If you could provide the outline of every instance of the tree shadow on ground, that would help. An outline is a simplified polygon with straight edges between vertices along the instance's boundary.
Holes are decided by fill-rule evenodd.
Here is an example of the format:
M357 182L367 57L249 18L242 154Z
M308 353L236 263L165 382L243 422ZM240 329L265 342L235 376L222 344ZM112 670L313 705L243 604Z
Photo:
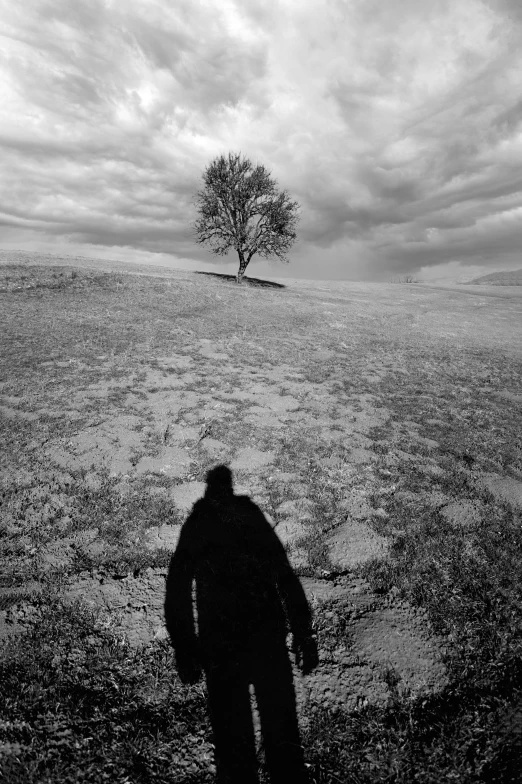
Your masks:
M318 665L317 647L312 632L311 612L301 583L291 568L282 544L261 511L249 497L233 495L231 470L221 464L208 472L206 495L196 503L182 528L178 545L171 561L167 581L165 605L166 624L175 652L178 672L183 683L196 683L205 672L210 716L214 739L218 783L258 784L258 764L250 692L253 686L258 709L266 764L272 784L305 784L308 780L299 733L292 668L286 641L288 629L292 632L297 663L306 674Z
M283 284L277 283L273 281L270 281L244 276L241 285L246 284L252 287L283 289L287 287ZM202 271L195 271L195 274L210 276L222 280L236 283L236 276L228 274Z

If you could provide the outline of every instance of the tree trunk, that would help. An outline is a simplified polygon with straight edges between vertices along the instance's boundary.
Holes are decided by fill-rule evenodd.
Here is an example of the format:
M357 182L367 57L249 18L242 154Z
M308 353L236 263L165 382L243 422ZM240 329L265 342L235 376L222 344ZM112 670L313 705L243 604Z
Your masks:
M240 261L238 273L236 279L237 284L241 284L243 278L245 273L246 268L250 260L246 260L243 251L238 250L239 261Z

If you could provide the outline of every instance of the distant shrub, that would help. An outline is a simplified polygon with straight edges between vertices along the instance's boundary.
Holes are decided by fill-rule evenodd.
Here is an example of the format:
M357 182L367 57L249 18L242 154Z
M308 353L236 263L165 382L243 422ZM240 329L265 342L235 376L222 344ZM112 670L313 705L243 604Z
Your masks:
M399 276L395 278L390 279L390 283L399 284L408 284L419 283L419 280L410 275L403 276Z

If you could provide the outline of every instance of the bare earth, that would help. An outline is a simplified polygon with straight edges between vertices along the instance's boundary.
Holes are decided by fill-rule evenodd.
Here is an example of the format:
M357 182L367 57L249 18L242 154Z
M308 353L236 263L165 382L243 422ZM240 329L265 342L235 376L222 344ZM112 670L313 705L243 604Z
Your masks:
M121 274L121 298L116 287L90 309L79 302L91 289L66 290L64 303L57 292L7 280L0 295L9 306L10 332L4 332L4 350L25 352L47 323L49 347L34 348L33 368L12 369L0 384L0 421L29 433L27 457L17 460L8 455L0 466L0 484L5 491L16 487L24 503L12 502L2 520L5 573L19 576L21 598L0 613L0 637L19 631L31 620L32 598L52 575L66 600L80 599L99 608L136 647L165 637L162 610L166 566L150 566L136 573L117 574L105 567L119 547L152 553L174 550L183 520L205 489L204 472L221 461L232 467L236 492L250 494L277 531L316 611L324 618L348 618L345 643L321 652L320 669L305 679L296 677L300 707L320 704L347 711L368 704L383 705L393 698L393 690L414 695L440 690L445 685L444 646L421 611L394 596L373 594L359 569L373 559L386 559L395 536L378 525L387 516L378 499L391 491L386 475L413 464L434 480L432 492L419 491L411 502L437 508L454 526L477 526L488 507L470 498L448 496L437 482L444 476L451 424L437 412L436 385L505 412L522 408L522 397L514 379L489 376L483 353L500 351L519 362L522 348L522 290L450 287L280 280L284 288L235 288L226 281L184 272L152 270L154 279ZM91 523L81 517L71 485L92 496L108 486L124 505L138 493L153 508L170 509L168 518L130 520L116 531L110 506ZM480 453L478 444L468 470L475 484L508 503L522 508L522 476ZM81 320L91 342L96 328L121 331L119 311L133 342L129 349L104 334L97 353L82 350ZM400 400L402 380L418 372L421 395L433 395L431 416L421 415L413 403ZM155 327L153 309L135 317L143 330L140 340L132 330L129 308L139 309L143 291L152 285L163 290ZM61 263L88 270L79 260L67 259ZM165 302L171 296L171 323ZM3 255L4 264L21 259Z

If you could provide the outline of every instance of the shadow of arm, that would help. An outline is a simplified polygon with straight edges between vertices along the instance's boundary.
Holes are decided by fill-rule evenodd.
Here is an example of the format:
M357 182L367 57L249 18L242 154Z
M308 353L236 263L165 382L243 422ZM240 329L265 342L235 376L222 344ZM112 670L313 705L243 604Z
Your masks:
M293 648L297 664L305 675L317 667L319 662L317 644L313 629L313 616L306 595L299 579L295 574L281 544L278 539L278 574L277 581L279 593L285 610L293 640Z
M170 563L166 586L166 593L164 606L166 626L176 657L176 664L181 680L185 683L195 683L200 678L201 672L198 650L198 641L196 632L192 594L192 585L195 572L195 555L191 546L190 523L190 517L183 527L178 544Z

